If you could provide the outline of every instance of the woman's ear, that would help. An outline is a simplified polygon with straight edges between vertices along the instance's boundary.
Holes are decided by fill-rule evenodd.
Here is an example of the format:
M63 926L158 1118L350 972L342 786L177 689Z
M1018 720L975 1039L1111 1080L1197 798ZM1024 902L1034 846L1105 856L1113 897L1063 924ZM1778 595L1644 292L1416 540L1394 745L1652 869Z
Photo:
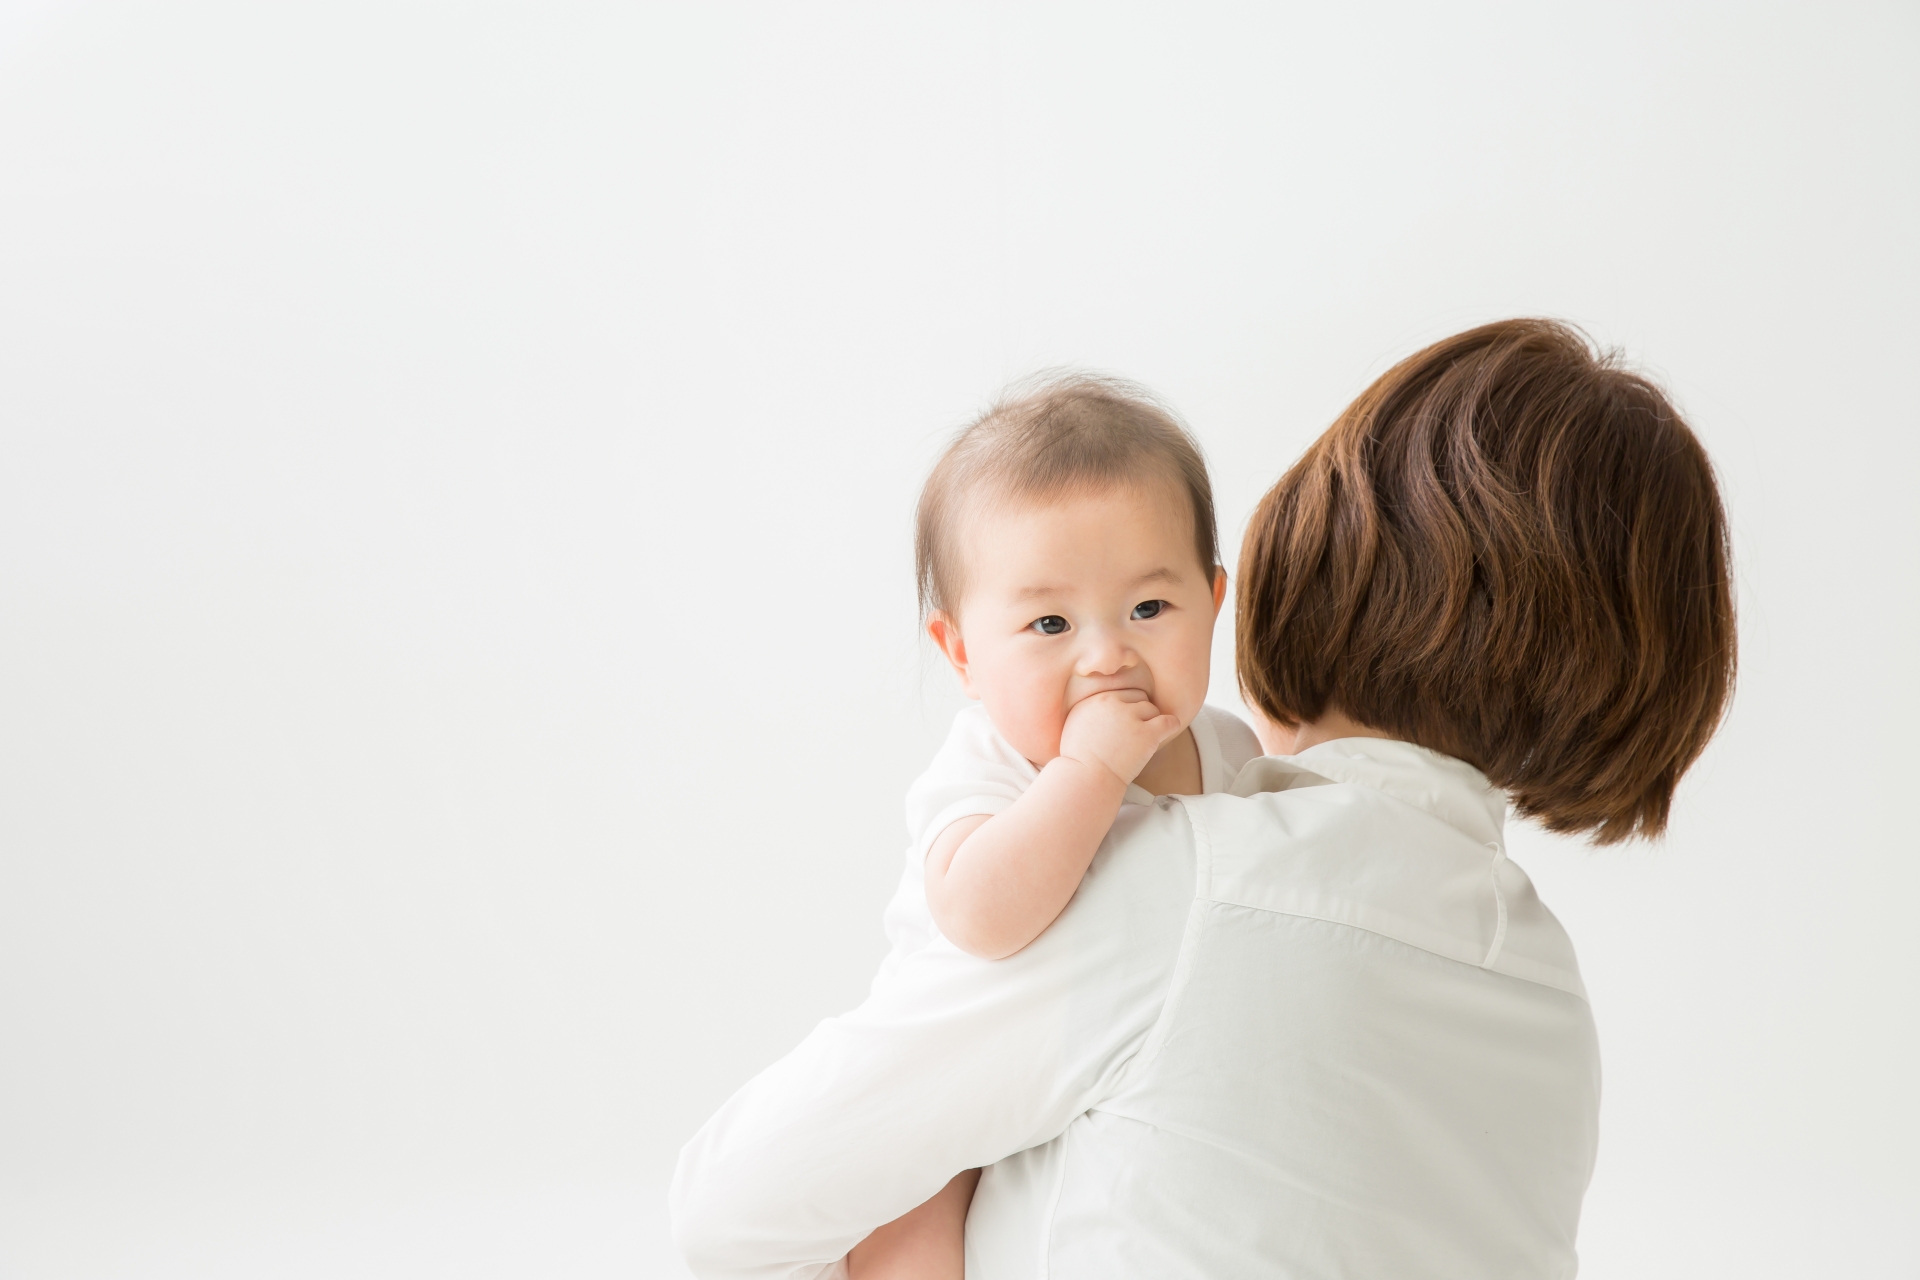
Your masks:
M1226 571L1223 566L1216 565L1213 577L1212 588L1212 594L1216 619L1223 604L1228 582Z
M926 623L927 632L955 672L964 692L971 696L967 656L965 642L955 619L945 611L935 609L929 616Z

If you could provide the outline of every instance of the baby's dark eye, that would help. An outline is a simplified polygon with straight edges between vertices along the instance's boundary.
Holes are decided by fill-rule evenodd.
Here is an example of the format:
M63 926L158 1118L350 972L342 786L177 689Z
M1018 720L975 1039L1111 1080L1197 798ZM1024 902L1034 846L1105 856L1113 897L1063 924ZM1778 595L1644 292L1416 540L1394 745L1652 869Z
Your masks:
M1069 625L1066 619L1058 615L1046 615L1029 624L1031 629L1041 634L1048 635L1057 635L1067 631Z
M1147 620L1158 616L1167 605L1167 601L1155 599L1139 603L1134 607L1131 616L1134 620Z

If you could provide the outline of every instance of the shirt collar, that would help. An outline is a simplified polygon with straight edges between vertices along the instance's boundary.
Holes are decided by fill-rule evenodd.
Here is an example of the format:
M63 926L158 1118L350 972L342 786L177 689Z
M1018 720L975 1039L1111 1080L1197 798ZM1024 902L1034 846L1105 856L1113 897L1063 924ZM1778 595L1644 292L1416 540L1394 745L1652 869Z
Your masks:
M1231 790L1243 796L1313 784L1312 779L1369 787L1429 813L1481 841L1502 849L1506 799L1479 770L1460 760L1408 742L1359 736L1322 742L1294 756L1266 756L1250 761Z

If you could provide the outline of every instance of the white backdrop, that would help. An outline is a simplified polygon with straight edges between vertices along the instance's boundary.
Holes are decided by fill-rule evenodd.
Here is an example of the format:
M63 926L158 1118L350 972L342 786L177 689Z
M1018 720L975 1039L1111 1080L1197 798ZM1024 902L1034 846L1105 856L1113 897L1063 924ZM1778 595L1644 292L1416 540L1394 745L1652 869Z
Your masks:
M1260 491L1375 373L1447 331L1517 312L1569 317L1668 381L1720 463L1737 538L1743 647L1739 700L1659 846L1602 852L1528 833L1517 850L1578 943L1602 1030L1609 1092L1582 1248L1590 1278L1920 1275L1920 844L1913 827L1920 518L1913 369L1920 328L1920 13L1909 3L1611 5L207 5L10 4L0 14L0 1274L12 1277L676 1276L660 1203L676 1146L744 1078L864 991L903 835L899 801L957 704L915 633L907 524L917 482L942 437L1012 376L1067 362L1144 379L1187 414L1212 456L1230 545ZM1212 697L1235 703L1224 627Z

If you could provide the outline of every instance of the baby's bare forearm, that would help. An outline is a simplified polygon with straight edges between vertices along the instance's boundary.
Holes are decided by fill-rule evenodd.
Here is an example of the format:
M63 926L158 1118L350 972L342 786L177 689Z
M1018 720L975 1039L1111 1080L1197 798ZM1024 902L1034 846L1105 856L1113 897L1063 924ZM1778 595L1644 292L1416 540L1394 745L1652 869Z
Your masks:
M1047 764L1031 787L1006 810L968 829L950 828L929 852L926 867L927 901L943 934L968 953L992 960L1013 954L1038 937L1066 906L1111 826L1125 793L1126 783L1105 768L1062 756Z

